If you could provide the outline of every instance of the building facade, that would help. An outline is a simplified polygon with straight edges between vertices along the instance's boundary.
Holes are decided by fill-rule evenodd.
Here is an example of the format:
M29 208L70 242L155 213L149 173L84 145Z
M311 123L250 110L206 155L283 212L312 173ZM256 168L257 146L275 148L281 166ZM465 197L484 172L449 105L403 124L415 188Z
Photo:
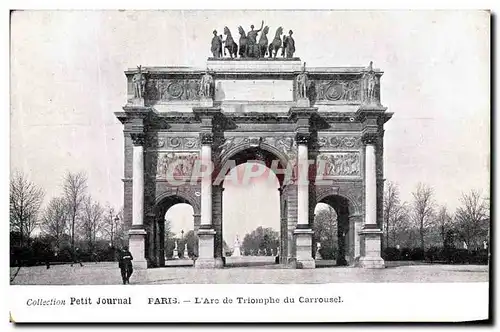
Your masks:
M164 219L166 211L176 203L189 203L194 211L194 227L199 243L195 268L215 268L224 266L222 226L224 222L222 201L224 176L235 166L253 160L259 160L275 172L279 181L281 227L279 262L302 268L315 268L315 244L313 240L314 208L319 201L331 205L337 213L339 254L337 263L373 268L385 267L381 255L383 180L383 147L384 125L392 116L380 102L380 79L383 73L371 67L344 67L306 68L298 58L277 59L207 59L207 69L179 67L140 67L125 72L127 79L127 102L122 111L115 113L124 126L124 222L130 225L129 244L137 268L165 266ZM212 164L212 169L199 168L200 164ZM288 177L289 165L297 165Z

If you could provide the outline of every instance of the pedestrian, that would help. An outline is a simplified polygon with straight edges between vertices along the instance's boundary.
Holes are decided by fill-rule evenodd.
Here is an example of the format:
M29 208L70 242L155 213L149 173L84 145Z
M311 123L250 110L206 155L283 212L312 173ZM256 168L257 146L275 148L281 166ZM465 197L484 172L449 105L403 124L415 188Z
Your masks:
M73 264L80 264L81 267L83 267L83 265L80 259L80 255L79 248L77 248L74 250L73 257L73 263L72 261L71 266L73 266Z
M133 257L128 248L128 247L125 246L122 250L120 254L119 261L119 267L121 271L121 273L123 284L129 284L129 279L133 272L133 268L132 263Z

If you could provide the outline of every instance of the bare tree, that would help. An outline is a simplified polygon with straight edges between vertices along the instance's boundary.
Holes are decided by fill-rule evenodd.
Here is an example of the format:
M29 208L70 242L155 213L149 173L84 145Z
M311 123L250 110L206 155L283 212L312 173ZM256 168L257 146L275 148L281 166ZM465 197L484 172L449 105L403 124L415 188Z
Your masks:
M49 236L53 238L55 245L58 250L60 249L62 240L64 235L67 234L68 228L68 211L64 197L56 197L51 199L49 203L43 212L41 223L42 232Z
M460 239L465 242L469 251L473 247L477 248L480 247L481 239L486 239L489 231L489 207L485 199L481 197L481 192L472 189L468 194L463 193L460 201L462 205L457 208L455 215L457 226L457 233Z
M65 175L63 187L64 195L68 210L69 216L69 221L71 244L72 252L75 248L75 227L77 219L81 211L82 205L85 198L87 187L87 178L85 172L73 173L69 172Z
M427 230L431 225L433 221L434 207L433 193L433 189L427 185L420 182L417 186L416 190L412 193L413 197L413 219L419 231L420 243L420 247L425 251L425 235Z
M435 218L436 226L438 229L439 235L442 242L443 247L444 247L448 231L452 230L453 228L453 219L452 217L445 206L441 206Z
M388 241L391 240L391 244L394 246L398 244L403 244L408 247L411 241L412 231L413 226L411 225L410 218L409 206L406 202L402 202L402 203L395 205L391 213L390 225L392 225L388 233ZM407 240L403 239L406 238Z
M117 226L116 230L117 230L115 238L116 238L116 242L120 244L120 245L124 245L127 242L128 238L129 225L125 224L124 220L123 211L123 207L121 207L117 215L118 219L117 222Z
M24 245L25 240L29 238L38 223L38 216L44 197L44 193L43 189L28 180L24 174L20 172L16 172L11 179L10 184L10 227L11 231L19 232L20 238L20 246Z
M83 232L84 238L87 243L89 249L93 252L94 250L97 238L97 235L101 230L103 226L103 216L104 210L101 205L97 202L92 200L90 196L87 196L83 202L83 206L81 219L82 221L81 225Z
M383 212L383 217L385 232L386 233L385 240L385 248L389 247L390 233L391 226L394 226L395 215L398 211L400 206L399 189L398 184L391 182L387 182L384 189Z

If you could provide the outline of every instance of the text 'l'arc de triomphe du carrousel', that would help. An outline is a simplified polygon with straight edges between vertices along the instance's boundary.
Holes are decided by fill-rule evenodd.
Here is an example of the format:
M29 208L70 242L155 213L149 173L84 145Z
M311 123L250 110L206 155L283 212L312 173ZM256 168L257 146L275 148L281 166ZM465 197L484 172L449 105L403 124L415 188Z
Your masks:
M339 251L337 261L346 264L369 268L381 268L385 266L381 255L383 180L383 147L384 125L392 116L380 102L380 79L383 72L369 64L359 67L309 67L295 56L296 41L292 31L284 33L282 27L277 27L274 37L266 37L270 29L263 22L259 30L252 28L246 33L240 25L238 41L225 26L221 35L215 30L211 42L207 39L207 54L212 54L204 68L174 67L139 67L125 71L127 82L127 102L122 111L114 113L124 125L124 222L130 225L129 244L136 268L165 266L165 212L176 203L189 203L194 210L194 229L198 239L198 256L195 261L195 268L215 268L224 266L222 225L236 220L223 220L223 177L236 165L257 160L266 164L277 176L280 186L280 225L279 263L300 268L315 268L315 245L313 238L314 207L319 202L329 204L337 213Z

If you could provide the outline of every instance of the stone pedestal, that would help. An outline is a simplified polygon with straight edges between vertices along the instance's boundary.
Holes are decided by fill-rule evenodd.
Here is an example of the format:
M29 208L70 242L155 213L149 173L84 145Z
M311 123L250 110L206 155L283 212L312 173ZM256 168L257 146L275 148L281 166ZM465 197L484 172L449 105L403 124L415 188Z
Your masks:
M187 247L187 243L186 245L183 253L183 259L189 259L189 255Z
M362 251L361 256L358 262L358 266L366 268L384 268L385 266L384 260L380 256L381 241L382 231L378 229L365 229L360 232L362 247Z
M311 269L315 268L315 261L312 257L311 253L312 245L312 237L314 232L310 229L295 229L294 233L296 241L296 264L297 268L307 269Z
M129 249L133 257L133 264L134 270L143 269L147 269L147 262L145 258L145 243L146 231L143 229L129 229Z
M321 247L321 243L318 242L317 245L315 256L315 260L321 260L323 259L320 252Z
M144 107L145 105L144 98L132 98L134 99L130 100L130 104L133 106L137 106Z
M309 99L305 98L302 98L298 99L296 103L296 107L303 107L308 108L310 107L310 103Z
M195 268L214 268L218 265L214 257L214 241L215 231L212 229L200 229L198 233L199 243L199 256L195 263Z
M200 101L200 107L213 107L213 99L209 98L202 98Z

